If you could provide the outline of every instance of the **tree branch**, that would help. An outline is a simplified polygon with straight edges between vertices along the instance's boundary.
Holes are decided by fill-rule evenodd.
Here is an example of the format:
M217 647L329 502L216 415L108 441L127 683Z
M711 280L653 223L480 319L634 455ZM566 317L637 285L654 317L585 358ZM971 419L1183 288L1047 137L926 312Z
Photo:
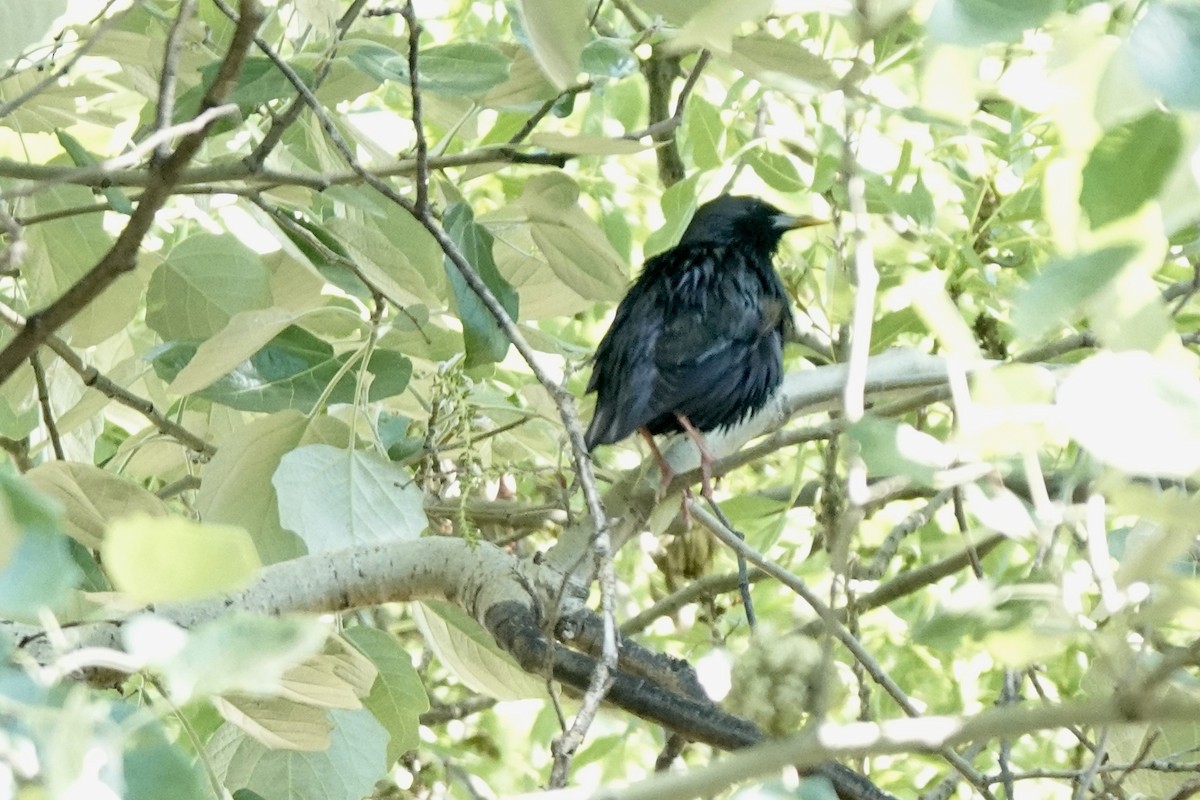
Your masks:
M151 180L124 228L110 249L93 268L50 305L28 317L25 326L0 353L0 384L6 381L23 362L56 331L122 275L135 267L138 250L158 211L165 203L184 168L197 153L212 122L208 126L184 136L175 150L158 168L150 168ZM207 91L201 105L202 114L221 104L233 88L258 25L264 16L257 0L241 0L242 16L216 78Z

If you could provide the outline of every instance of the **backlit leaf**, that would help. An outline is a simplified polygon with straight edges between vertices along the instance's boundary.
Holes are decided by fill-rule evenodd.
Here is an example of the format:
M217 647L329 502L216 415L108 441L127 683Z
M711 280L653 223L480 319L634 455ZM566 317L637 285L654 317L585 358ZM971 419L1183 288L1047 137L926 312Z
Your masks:
M1129 473L1171 477L1187 477L1200 470L1200 383L1195 374L1158 360L1148 353L1130 351L1118 353L1101 353L1086 360L1072 370L1059 389L1057 401L1063 425L1073 438L1101 462Z
M328 552L363 544L416 539L428 525L423 508L423 494L406 468L365 451L350 451L320 444L298 448L284 455L272 479L278 497L281 523L304 539L310 553ZM313 486L320 486L322 491L314 492Z
M244 588L255 578L261 565L252 541L244 529L233 526L198 523L180 516L152 516L143 513L123 516L108 525L101 548L103 562L116 587L136 601L144 603L185 600Z
M1080 203L1093 228L1098 228L1109 222L1131 214L1158 194L1179 157L1182 146L1182 134L1178 120L1163 112L1153 112L1138 119L1107 131L1095 146L1083 171Z
M533 53L542 70L552 83L561 90L572 84L581 68L580 63L583 49L591 37L588 27L589 9L583 0L519 0L522 24L528 36Z
M1133 247L1115 247L1069 258L1051 260L1015 298L1013 320L1019 336L1027 340L1036 340L1058 327L1073 323L1085 314L1087 301L1096 296L1119 274L1136 252Z

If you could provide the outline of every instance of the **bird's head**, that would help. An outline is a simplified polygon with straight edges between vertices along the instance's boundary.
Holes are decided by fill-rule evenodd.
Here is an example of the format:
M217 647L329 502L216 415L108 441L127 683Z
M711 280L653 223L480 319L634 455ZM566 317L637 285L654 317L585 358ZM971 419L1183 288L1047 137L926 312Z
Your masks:
M680 245L708 244L713 245L746 245L772 253L786 231L823 224L826 220L804 215L790 215L761 199L748 196L722 195L699 207L681 238Z

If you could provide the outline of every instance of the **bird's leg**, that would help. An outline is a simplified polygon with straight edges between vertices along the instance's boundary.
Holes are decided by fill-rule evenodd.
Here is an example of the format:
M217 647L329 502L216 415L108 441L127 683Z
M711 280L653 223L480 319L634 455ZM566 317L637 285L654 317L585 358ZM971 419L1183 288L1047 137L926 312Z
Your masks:
M697 446L700 456L701 482L701 495L711 502L713 497L712 486L712 466L716 459L708 448L702 433L694 427L686 415L675 411L675 416L689 436Z
M671 465L666 460L654 440L653 435L644 427L637 430L646 441L660 468L660 486L655 500L660 500L666 496L668 486L674 478L676 473Z

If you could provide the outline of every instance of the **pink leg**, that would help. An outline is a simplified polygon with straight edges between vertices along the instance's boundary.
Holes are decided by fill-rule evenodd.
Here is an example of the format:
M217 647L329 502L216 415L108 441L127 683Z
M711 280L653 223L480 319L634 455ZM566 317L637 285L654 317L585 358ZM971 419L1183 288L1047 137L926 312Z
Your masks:
M675 416L698 448L700 457L702 496L711 501L713 497L712 488L712 466L716 459L708 448L702 433L695 428L685 415L675 411Z
M653 437L646 428L637 429L648 445L660 468L660 486L657 499L661 499L666 496L667 490L669 485L675 476L675 471L665 459L657 445Z

